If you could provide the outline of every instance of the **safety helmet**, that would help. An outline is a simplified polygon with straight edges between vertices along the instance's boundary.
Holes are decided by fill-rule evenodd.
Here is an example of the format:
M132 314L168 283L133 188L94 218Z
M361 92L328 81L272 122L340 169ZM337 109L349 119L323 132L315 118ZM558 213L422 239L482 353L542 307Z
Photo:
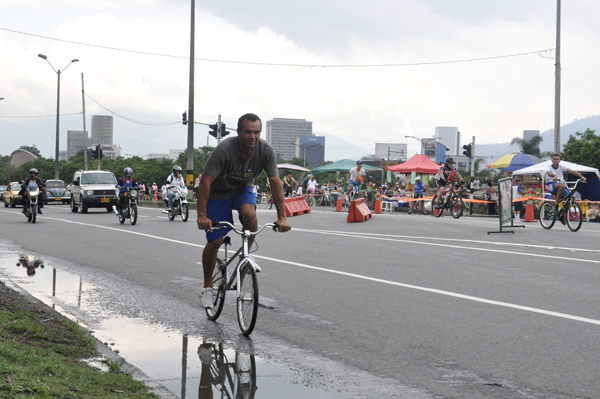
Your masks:
M182 172L182 168L178 165L175 165L172 170L174 174L177 171Z
M363 163L362 160L359 160L356 162L358 166L358 164L361 164Z
M38 170L35 168L31 168L29 171L29 175L32 176L30 175L35 174L37 177L38 173Z
M123 171L123 172L124 177L132 177L133 173L133 169L130 167L126 167Z

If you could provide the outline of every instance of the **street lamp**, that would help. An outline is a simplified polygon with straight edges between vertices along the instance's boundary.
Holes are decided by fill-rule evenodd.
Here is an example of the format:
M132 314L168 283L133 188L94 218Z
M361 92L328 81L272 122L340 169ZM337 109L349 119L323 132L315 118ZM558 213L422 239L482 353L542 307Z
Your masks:
M302 144L298 144L294 142L291 142L291 144L295 145L303 149L303 166L305 169L306 165L306 150L313 147L322 145L322 143L317 143L309 145L306 146Z
M65 67L64 67L62 71L60 69L56 70L44 54L38 54L38 58L39 57L47 61L51 67L57 74L57 102L56 125L56 132L55 155L55 170L54 177L57 181L59 178L59 129L60 107L60 77L61 73L68 68L71 63L78 62L78 59L74 59Z

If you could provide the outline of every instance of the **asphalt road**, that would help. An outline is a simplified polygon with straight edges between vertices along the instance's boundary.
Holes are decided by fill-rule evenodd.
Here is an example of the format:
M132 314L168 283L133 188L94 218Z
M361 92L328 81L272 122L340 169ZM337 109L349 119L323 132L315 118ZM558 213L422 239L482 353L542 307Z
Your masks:
M254 255L264 270L259 276L261 306L253 340L264 352L270 339L320 355L334 364L346 365L417 391L423 397L464 398L600 398L600 261L598 245L600 225L586 224L575 234L559 223L548 231L532 222L510 234L486 234L499 229L498 219L470 217L455 219L397 213L377 215L363 223L346 223L346 215L315 207L313 213L291 218L292 231L281 235L266 230L257 238L258 250ZM221 339L234 339L239 335L233 306L228 304L217 324L206 321L200 311L192 323L185 311L166 311L159 301L145 300L143 311L130 304L143 301L138 291L197 309L197 295L201 279L200 256L205 239L195 224L195 212L187 223L167 220L159 209L143 208L137 225L119 224L115 216L100 210L74 215L66 205L47 206L35 225L27 224L19 209L0 208L0 238L11 241L29 250L76 265L92 274L118 279L121 311L145 312L165 324ZM275 221L275 212L259 208L259 223Z

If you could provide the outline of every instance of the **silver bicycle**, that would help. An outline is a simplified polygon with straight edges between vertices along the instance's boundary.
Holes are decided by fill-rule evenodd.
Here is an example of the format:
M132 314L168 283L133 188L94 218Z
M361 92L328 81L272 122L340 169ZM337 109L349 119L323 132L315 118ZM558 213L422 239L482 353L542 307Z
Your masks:
M267 227L272 227L275 232L279 226L275 223L267 223L254 232L247 230L239 230L227 221L212 222L213 229L230 228L242 237L242 246L230 257L228 253L228 247L232 244L229 236L225 237L223 243L225 254L224 258L218 258L214 269L212 278L213 286L218 291L214 296L214 307L205 309L208 319L213 321L217 320L222 311L225 300L226 291L236 291L237 315L239 326L243 335L248 336L253 330L256 322L259 302L259 296L257 274L258 265L249 252L248 242L250 237L258 234ZM237 260L237 264L230 277L229 266Z

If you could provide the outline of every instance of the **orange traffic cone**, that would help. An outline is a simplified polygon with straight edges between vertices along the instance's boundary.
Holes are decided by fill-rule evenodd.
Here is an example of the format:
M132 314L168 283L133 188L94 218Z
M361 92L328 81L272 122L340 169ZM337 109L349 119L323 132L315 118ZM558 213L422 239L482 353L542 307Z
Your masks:
M374 213L377 214L381 214L382 212L382 207L380 194L377 194L376 200L375 202Z
M532 200L528 200L527 203L525 215L524 222L535 222L534 215L534 211L533 202Z
M341 197L341 193L338 193L338 198L336 204L336 212L343 212L342 201Z
M158 201L157 192L154 193L153 201Z

